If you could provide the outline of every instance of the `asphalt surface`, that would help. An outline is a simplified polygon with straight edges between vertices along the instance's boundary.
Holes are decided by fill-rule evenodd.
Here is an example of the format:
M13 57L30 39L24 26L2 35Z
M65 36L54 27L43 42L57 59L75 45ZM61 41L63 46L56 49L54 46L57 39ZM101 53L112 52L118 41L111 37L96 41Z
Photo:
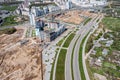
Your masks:
M78 39L77 44L75 46L73 58L73 68L74 80L81 80L80 72L79 67L79 60L78 62L79 56L79 50L80 44L82 40L85 36L95 24L94 21L95 23L94 19L97 17L94 18L84 26L82 26L82 27L79 31L77 35L75 35L75 36L71 42L68 48L66 57L65 66L65 80L72 80L71 67L71 59L72 51L74 47L74 45L77 39ZM53 75L53 80L55 80L55 75L56 69L57 61L59 54L57 54L57 56L55 62L54 70ZM62 13L60 12L62 11L57 11L59 12L53 12L49 14L55 14ZM64 11L63 11L61 12L66 12L68 10ZM69 25L67 22L66 25ZM66 23L60 22L64 24ZM79 36L80 34L81 34L80 38ZM58 53L60 52L60 51L59 49ZM43 17L45 16L40 16ZM72 10L74 10L73 8ZM79 37L79 39L77 38Z
M93 28L94 25L96 25L96 22L98 19L97 17L96 19L94 18L89 23L85 25L81 33L81 36L79 38L75 47L75 50L74 50L74 55L73 55L73 73L74 73L74 78L75 80L83 80L81 79L80 72L79 72L80 70L79 70L79 48L80 48L80 45L84 37L87 35L87 33ZM85 74L86 80L90 80L89 76L86 68L85 68L86 67L85 60L81 60L84 61L83 63L84 74ZM81 57L84 59L84 56ZM95 19L95 20L94 20Z
M89 76L86 65L86 60L85 62L86 58L85 51L85 47L87 43L87 40L86 40L83 46L82 55L82 60L84 71L84 75L85 73L86 80L90 80ZM102 19L103 17L103 15L100 15L94 22L94 24L98 24ZM97 28L95 25L94 32ZM98 22L97 23L98 18L100 21Z
M87 28L88 29L84 29L84 27L81 33L81 35L78 40L76 45L75 46L73 57L73 68L74 80L81 80L81 76L79 68L79 51L80 45L82 41L82 40L85 36L87 32L88 34L89 30L87 27L88 26L83 26Z
M66 56L65 65L65 80L72 80L71 67L71 59L72 53L74 46L75 42L79 36L80 35L75 35L75 36L72 40L68 48Z
M101 17L97 16L99 17L95 16L89 23L82 27L81 28L78 33L76 36L75 34L75 36L70 44L70 45L67 52L69 54L66 55L65 70L65 80L72 80L72 79L71 75L72 77L71 70L71 57L72 51L74 47L74 45L78 37L79 37L79 38L75 46L73 58L73 70L74 80L81 80L80 72L79 67L79 60L78 62L79 58L79 48L82 41L82 40L93 27L95 24L96 26L96 21ZM84 69L85 71L84 70L85 74L86 80L90 80L89 77L88 73L86 68ZM86 66L85 62L82 64L84 64L83 67ZM77 35L82 35L80 37Z
M55 61L53 73L53 80L57 80L55 79L56 73L57 62L58 60L59 54L61 50L61 49L64 44L66 40L69 36L70 36L71 32L65 39L61 45L60 47L57 55Z

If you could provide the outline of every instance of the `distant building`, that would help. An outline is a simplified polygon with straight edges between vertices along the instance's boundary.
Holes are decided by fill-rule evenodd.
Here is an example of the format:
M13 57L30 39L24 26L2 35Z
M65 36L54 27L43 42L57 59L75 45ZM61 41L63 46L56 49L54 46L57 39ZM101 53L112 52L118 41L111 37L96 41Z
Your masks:
M104 56L106 56L108 54L109 50L107 49L103 49L102 54Z
M65 31L65 29L64 25L62 25L57 22L51 22L40 20L39 17L40 16L47 14L51 12L53 12L61 10L61 8L55 5L47 5L49 6L34 7L33 6L29 12L30 24L35 28L36 34L37 36L41 38L41 40L50 41L54 40L55 38Z
M44 35L46 36L44 36L46 40L47 41L51 41L55 39L56 38L65 31L65 29L64 25L62 25L56 22L49 22L45 23L47 24L44 28Z
M0 0L0 2L10 2L15 1L17 0Z
M71 0L54 0L55 3L62 9L68 9L72 8L72 4Z
M107 0L90 0L90 4L93 4L95 6L102 6L107 4Z
M5 2L5 0L0 0L0 2Z
M61 10L61 8L57 6L52 5L48 5L49 12L53 12Z
M35 27L36 25L35 17L34 13L30 12L29 12L30 24Z
M106 6L107 4L107 0L71 0L72 2L73 3L77 5L78 6L84 7L88 7L101 6Z
M65 29L64 25L62 25L56 22L51 22L39 20L35 22L37 23L35 24L36 28L35 26L36 31L36 35L41 38L41 40L47 41L51 41L55 39L56 37L57 39L57 35L58 36L64 32L65 30Z
M43 6L44 13L47 14L49 13L49 10L47 6L45 6L44 8Z
M36 22L35 18L36 18L43 15L47 14L51 12L59 11L60 9L58 6L50 5L46 6L44 6L40 8L41 7L33 7L29 10L29 14L30 22L32 26L36 27ZM22 13L23 15L23 10Z

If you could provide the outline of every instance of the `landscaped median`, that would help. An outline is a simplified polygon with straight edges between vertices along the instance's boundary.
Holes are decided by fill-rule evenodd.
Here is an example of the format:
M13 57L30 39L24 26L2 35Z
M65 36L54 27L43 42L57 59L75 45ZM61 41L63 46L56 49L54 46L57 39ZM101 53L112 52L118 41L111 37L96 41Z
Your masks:
M60 51L58 60L57 65L56 72L56 76L55 80L65 80L65 73L64 75L65 69L65 61L67 50L65 49L61 49Z
M56 70L56 79L54 80L65 80L65 72L64 74L65 70L65 61L67 50L65 49L61 49L60 51L58 60ZM74 38L75 34L73 33L72 32L66 40L64 44L63 43L63 47L68 47L73 38Z
M84 25L85 25L93 18L87 18L83 24Z
M75 34L73 33L72 32L65 42L63 46L64 47L68 47L73 38L74 38Z
M68 49L60 49L60 51L57 55L59 56L57 61L56 68L55 76L55 80L65 80L65 72L64 74L65 70L65 61L67 50ZM67 37L63 37L65 38L59 41L59 45L57 43L57 45L63 47L66 46L67 48L74 37L76 35L74 33L70 33ZM54 79L53 78L53 73L54 65L55 61L52 66L51 75L50 76L50 80ZM64 41L65 39L65 43ZM69 42L69 40L70 40L70 41ZM64 46L62 46L62 45L63 45Z
M84 71L83 64L83 57L82 56L83 52L82 54L83 46L84 42L86 38L88 35L88 33L83 39L80 45L79 54L79 66L81 78L81 80L86 80Z

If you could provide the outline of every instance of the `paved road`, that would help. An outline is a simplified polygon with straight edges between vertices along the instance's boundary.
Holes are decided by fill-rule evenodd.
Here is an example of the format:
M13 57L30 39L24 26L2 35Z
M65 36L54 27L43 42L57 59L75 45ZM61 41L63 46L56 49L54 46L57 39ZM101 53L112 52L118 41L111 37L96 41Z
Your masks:
M82 56L82 60L84 71L84 75L85 73L86 80L90 80L89 76L86 65L85 56L85 46L86 44L83 45ZM96 20L95 19L94 24L98 24L99 22L96 21L99 19L101 20L103 17L101 14L100 16L98 16ZM98 28L94 28L94 32L96 29ZM86 43L88 42L86 41L85 41Z
M56 71L57 63L60 51L66 40L71 34L71 32L65 39L61 45L60 47L57 55L55 61L53 73L53 80L57 80L55 78L56 74Z
M75 35L75 36L72 40L68 48L66 56L65 65L65 80L72 80L71 67L71 59L72 53L74 46L76 40L78 39L79 35Z
M73 58L73 69L74 79L77 80L81 80L81 78L79 70L79 51L80 45L83 39L92 28L94 26L97 19L95 20L93 20L97 17L94 17L90 22L83 27L81 32L80 33L81 35L78 40L76 45L75 46ZM85 80L90 80L88 75L88 78ZM86 70L85 72L87 72ZM83 67L84 69L84 66ZM85 73L85 75L86 75L86 74Z
M71 56L72 56L72 51L73 51L74 46L78 38L79 38L80 35L85 28L85 27L81 27L79 31L75 36L73 39L70 44L67 51L67 55L66 55L66 61L65 61L65 80L72 80L72 73L71 73ZM76 66L74 65L74 68L76 68L76 70L73 69L74 72L74 76L76 76L76 77L74 77L75 78L75 80L80 80L80 74L79 74L79 70L77 70L77 69L79 69L79 65L77 61L74 61L74 63L73 64L78 64L78 66ZM79 49L78 48L75 48L75 49L78 49L74 51L74 53L78 53L79 52ZM73 57L75 58L78 59L78 56L77 55ZM80 47L80 45L78 45L76 47ZM77 45L79 42L77 42ZM74 60L76 60L74 59ZM81 40L80 41L81 41Z
M79 69L79 64L78 59L79 53L78 55L79 51L80 44L82 40L87 33L88 31L89 33L89 31L94 24L93 23L93 22L96 17L94 19L93 18L91 22L90 22L82 28L80 29L79 34L80 35L81 33L82 35L79 39L76 46L75 45L75 49L73 57L73 67L74 79L77 80L81 80ZM75 35L75 39L74 37L70 44L68 49L66 58L65 67L65 80L72 80L71 69L71 58L72 50L74 46L72 45L74 45L76 40L77 40L78 36L78 34L76 37ZM59 55L58 53L55 61L55 63L53 75L53 80L55 80L55 74L56 70L57 60ZM59 54L60 50L60 48L58 52ZM53 12L56 13L58 12ZM65 24L64 22L63 24Z
M95 46L93 46L89 52L85 55L85 59L87 59L87 58L90 54L92 50L93 50ZM103 16L102 14L98 23L100 23L103 18ZM95 32L94 31L99 27L97 26L96 26L91 34ZM90 34L88 37L89 39ZM97 43L99 41L98 39ZM87 38L87 40L88 40L88 39Z

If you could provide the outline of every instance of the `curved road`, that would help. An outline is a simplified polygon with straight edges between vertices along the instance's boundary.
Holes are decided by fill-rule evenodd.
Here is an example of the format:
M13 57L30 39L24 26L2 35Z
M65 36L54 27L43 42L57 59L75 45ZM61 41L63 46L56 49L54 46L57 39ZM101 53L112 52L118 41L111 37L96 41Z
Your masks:
M94 25L96 25L96 22L98 20L98 18L100 18L100 16L98 16L97 18L95 17L89 23L84 26L84 29L82 30L81 35L77 42L76 46L75 46L74 56L73 56L73 69L74 70L73 73L74 73L74 78L75 80L82 80L81 77L79 78L80 75L80 72L79 71L81 71L79 70L79 48L80 48L80 45L83 39L87 34L93 28ZM90 80L87 70L85 67L86 64L85 64L85 61L83 60L84 62L83 63L84 74L85 74L86 80ZM94 20L94 19L96 19ZM84 57L84 56L83 56ZM84 59L84 58L83 58Z
M96 23L96 20L100 17L96 18L98 16L95 16L91 21L84 26L82 27L81 28L78 33L78 35L77 33L71 42L68 48L67 55L66 54L65 68L65 80L72 80L71 65L71 59L72 51L74 47L75 42L77 41L77 44L75 46L73 58L73 68L74 80L81 80L80 72L78 71L80 71L79 68L79 60L78 62L79 56L78 58L79 54L79 50L80 44L82 40L85 36L86 34L87 36L87 34L90 30L91 28L92 30L92 25L93 27ZM80 33L81 35L79 38ZM89 80L89 79L90 78L86 79ZM78 38L78 42L77 40Z

